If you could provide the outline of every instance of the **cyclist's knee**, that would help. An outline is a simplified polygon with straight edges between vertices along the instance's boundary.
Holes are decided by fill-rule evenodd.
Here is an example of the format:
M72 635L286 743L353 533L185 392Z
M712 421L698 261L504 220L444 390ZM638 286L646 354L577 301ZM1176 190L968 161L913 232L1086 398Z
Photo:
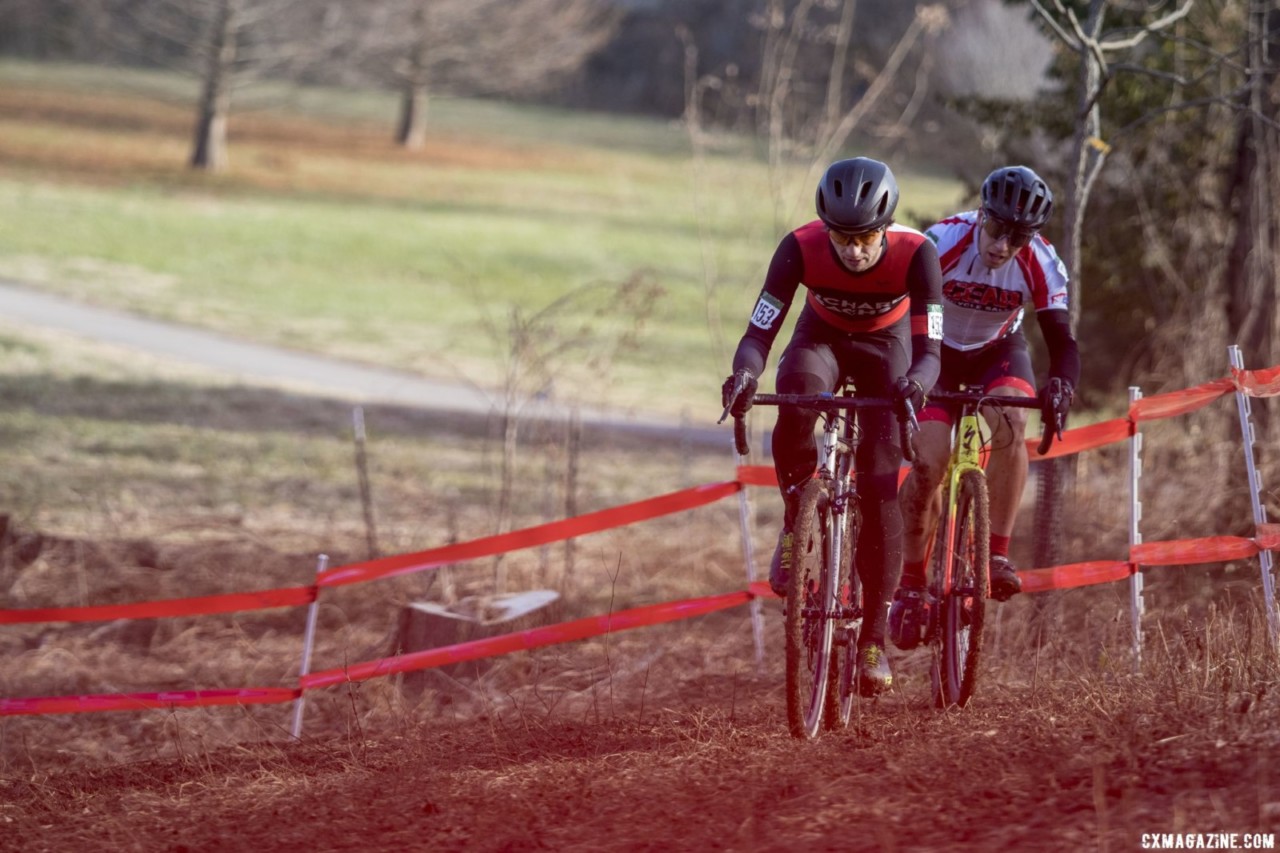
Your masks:
M912 478L917 487L924 491L930 491L940 483L945 473L950 452L949 443L949 431L930 429L926 427L921 430L915 441L916 458L912 466Z
M1011 439L1019 441L1025 438L1030 409L1023 408L990 406L983 409L983 415L992 432L993 440L997 445L1006 442ZM1025 395L1009 395L1021 397Z

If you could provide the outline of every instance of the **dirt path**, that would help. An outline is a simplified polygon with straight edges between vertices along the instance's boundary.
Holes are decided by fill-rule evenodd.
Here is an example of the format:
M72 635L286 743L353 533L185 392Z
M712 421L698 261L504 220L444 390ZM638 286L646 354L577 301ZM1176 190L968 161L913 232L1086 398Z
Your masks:
M247 384L275 386L313 394L333 395L359 402L389 403L446 412L489 414L500 406L497 395L478 388L435 381L409 373L248 342L201 329L157 321L118 311L92 306L39 291L12 280L0 279L0 322L55 329L98 342L138 350L158 357L174 359L230 375ZM697 427L642 413L579 409L579 417L588 425L712 446L730 447L729 427L716 428L709 424ZM531 406L532 417L564 417L564 413L553 402Z
M1089 691L996 689L965 712L941 713L905 696L861 707L851 727L805 744L789 738L780 722L781 708L773 685L710 683L645 710L560 716L527 706L477 720L281 748L262 746L59 775L32 783L0 780L0 849L26 851L109 850L464 850L468 851L741 850L1063 851L1141 849L1144 833L1200 832L1273 833L1280 819L1276 781L1254 742L1198 727L1169 734L1155 718L1156 731L1136 742L1113 708L1089 709Z

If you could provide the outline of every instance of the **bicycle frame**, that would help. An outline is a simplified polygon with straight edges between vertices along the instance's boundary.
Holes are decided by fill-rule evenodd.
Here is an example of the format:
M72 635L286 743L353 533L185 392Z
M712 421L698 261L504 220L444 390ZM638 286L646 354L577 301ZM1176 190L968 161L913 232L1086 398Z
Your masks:
M824 394L816 395L756 395L755 402L762 405L790 405L815 409L824 420L815 471L797 497L793 547L796 551L784 609L787 662L787 715L792 734L799 738L814 738L825 721L827 729L847 725L851 713L856 672L855 649L862 613L858 579L853 566L858 524L858 496L854 479L857 426L852 410L860 407L900 405L891 400ZM741 417L735 418L735 441L740 455L747 455L745 428ZM904 452L909 452L908 431L903 427ZM914 422L914 413L907 407L905 420Z
M952 450L947 476L946 487L944 564L948 568L953 564L955 557L953 548L958 517L958 487L964 472L977 470L985 479L985 473L981 464L981 450L983 446L978 408L965 406L953 431ZM951 579L947 577L946 585L949 589Z
M936 606L929 635L935 650L933 675L935 699L941 707L964 706L974 691L978 675L986 599L989 594L989 558L990 516L986 477L981 458L983 446L981 414L982 406L1034 408L1040 404L1033 398L986 395L981 388L969 388L957 393L938 392L933 399L959 402L959 416L952 433L951 450L945 485L945 516L941 526L942 550L937 559L932 588ZM1042 439L1042 451L1052 439L1051 430Z
M936 392L930 396L930 401L952 401L960 403L960 414L952 431L951 450L944 484L946 497L943 508L944 530L949 549L957 518L957 486L966 471L976 471L985 479L985 470L982 464L982 450L986 443L982 436L981 407L988 405L995 407L1040 408L1039 402L1032 398L985 394L980 387L962 387L959 392ZM1042 438L1039 453L1045 452L1053 436L1053 430L1046 430ZM945 553L947 559L955 556L951 553ZM926 553L927 560L933 555Z

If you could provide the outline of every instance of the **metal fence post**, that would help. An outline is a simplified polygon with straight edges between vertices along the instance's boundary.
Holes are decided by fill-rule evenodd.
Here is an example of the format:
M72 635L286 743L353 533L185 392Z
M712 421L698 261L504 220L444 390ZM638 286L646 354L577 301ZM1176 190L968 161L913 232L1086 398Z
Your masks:
M299 672L299 681L309 673L317 619L318 615L318 603L319 590L317 586L317 596L309 606L305 629L302 655ZM305 692L300 692L298 698L294 700L294 705L291 729L291 736L296 739L300 737L302 726L305 701ZM320 554L317 562L316 573L317 577L324 572L328 564L328 555Z
M1129 442L1129 473L1130 519L1129 542L1131 550L1142 542L1140 527L1142 508L1139 485L1142 471L1142 434L1137 430L1136 426ZM1143 593L1144 579L1139 564L1131 563L1130 588L1130 604L1132 635L1132 653L1134 672L1141 672L1142 640L1141 620L1145 612ZM1141 388L1130 386L1129 391L1129 402L1131 411L1136 402L1142 398Z
M739 513L746 575L748 584L754 583L756 579L752 530L751 508L747 492L746 484L739 482ZM749 603L755 647L757 671L763 671L764 653L762 602L759 597L753 597ZM739 455L734 449L735 466L735 478L740 467L746 464L747 457Z
M1254 455L1255 433L1250 417L1251 411L1251 401L1238 385L1235 393L1241 426L1248 480L1255 530L1266 523L1266 512L1262 504L1260 474L1256 468ZM1274 652L1280 642L1280 623L1277 619L1272 556L1269 550L1260 550L1259 555L1263 592L1271 645ZM1238 345L1230 345L1228 350L1231 367L1243 371L1242 355Z

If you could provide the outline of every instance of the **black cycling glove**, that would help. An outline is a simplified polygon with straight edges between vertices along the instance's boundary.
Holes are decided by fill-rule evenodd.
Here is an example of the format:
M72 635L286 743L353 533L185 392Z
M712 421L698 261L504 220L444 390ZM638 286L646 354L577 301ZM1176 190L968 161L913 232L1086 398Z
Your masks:
M904 376L898 379L895 384L894 399L900 404L906 401L910 402L914 411L918 413L924 405L925 399L925 393L920 381Z
M744 368L738 370L735 374L727 378L722 386L722 405L726 407L732 406L730 413L736 418L742 417L752 407L758 386L758 382L755 376L748 370ZM735 388L737 393L735 398Z
M1074 390L1072 383L1065 379L1058 377L1051 377L1039 393L1039 399L1042 422L1060 431L1064 427L1073 400Z

